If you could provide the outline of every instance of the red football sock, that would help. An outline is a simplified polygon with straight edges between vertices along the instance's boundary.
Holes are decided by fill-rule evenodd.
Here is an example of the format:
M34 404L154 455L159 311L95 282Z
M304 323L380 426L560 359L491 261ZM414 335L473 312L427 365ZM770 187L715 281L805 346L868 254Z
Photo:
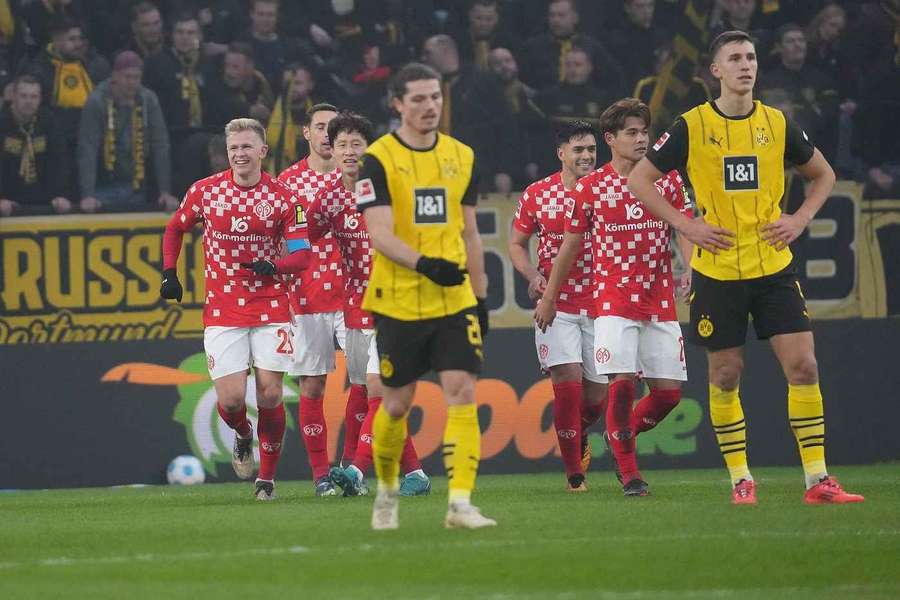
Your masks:
M274 480L277 465L280 457L285 428L285 411L283 403L274 408L258 408L258 418L257 431L259 442L259 453L260 457L258 479L269 480Z
M360 429L360 433L353 464L365 475L372 464L372 430L374 417L382 401L382 397L370 397L368 400L368 411Z
M345 422L343 455L342 460L344 464L352 462L356 449L362 423L366 416L368 407L366 386L361 384L351 384L345 411Z
M606 417L606 426L609 437L609 442L623 477L623 482L626 483L640 475L637 467L635 434L630 428L634 395L634 385L632 381L626 380L619 380L610 384L609 391L609 402Z
M299 420L304 443L307 451L309 463L312 470L313 479L316 480L328 474L330 467L327 454L327 426L325 420L322 398L312 398L301 396L299 407Z
M408 433L407 436L401 457L401 473L405 475L422 468L420 461L411 436Z
M668 390L652 390L635 405L631 421L631 427L636 434L644 432L653 428L660 422L678 405L681 395L680 389L672 389Z
M241 437L244 438L249 437L252 433L252 426L247 417L246 405L242 404L241 408L235 412L227 412L223 406L217 402L217 409L219 414L223 421Z
M554 425L557 433L559 446L567 476L582 474L580 437L581 433L581 410L583 387L581 382L561 382L553 385L554 393L553 411Z

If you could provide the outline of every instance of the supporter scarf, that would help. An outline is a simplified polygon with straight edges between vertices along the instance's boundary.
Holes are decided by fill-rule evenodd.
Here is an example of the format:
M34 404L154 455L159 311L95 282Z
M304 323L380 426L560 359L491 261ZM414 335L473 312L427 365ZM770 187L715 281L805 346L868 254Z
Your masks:
M560 50L558 72L558 80L562 83L565 79L566 74L565 63L565 59L568 53L572 50L573 46L571 39L560 40Z
M267 159L269 172L276 175L299 158L297 154L297 140L300 133L300 128L294 119L289 100L292 88L293 82L289 81L284 92L277 100L272 113L267 130L267 141L273 150ZM303 107L303 112L312 107L312 100L307 98Z
M10 0L0 0L0 36L5 42L9 43L13 38L15 34L15 28L16 24L12 12L10 4Z
M144 128L143 109L140 98L137 98L131 110L132 151L134 166L134 172L132 186L135 191L140 189L145 176L144 151ZM104 140L103 153L104 167L110 174L115 170L116 150L115 146L116 138L115 106L113 101L111 97L106 101L107 107L107 126Z
M488 58L491 49L489 40L483 39L477 39L473 38L474 58L475 67L480 71L489 71Z
M52 105L61 108L82 108L93 89L93 84L89 75L80 61L67 61L61 58L55 51L51 42L47 47L54 69L54 75L52 99Z
M35 147L33 139L34 127L34 119L30 123L26 124L20 125L20 130L23 135L23 144L20 162L19 174L25 184L32 184L36 182L37 178L37 173L35 153Z
M202 127L202 107L200 99L199 85L195 71L200 54L196 52L183 55L175 53L182 67L181 72L177 74L181 84L181 93L182 99L188 101L189 111L189 120L188 125L191 127Z

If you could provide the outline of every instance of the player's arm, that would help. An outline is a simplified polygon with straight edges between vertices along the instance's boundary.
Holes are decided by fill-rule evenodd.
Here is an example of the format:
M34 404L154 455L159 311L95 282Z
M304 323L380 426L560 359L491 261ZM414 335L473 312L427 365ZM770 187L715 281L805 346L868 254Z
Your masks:
M528 208L528 192L526 191L520 200L511 228L508 246L508 252L513 266L528 282L528 294L531 299L538 299L546 287L546 280L531 261L530 248L530 241L536 226L533 215Z
M462 209L464 221L464 227L462 235L467 255L467 268L472 288L477 300L477 312L482 336L487 335L489 328L489 313L486 305L487 289L488 282L485 270L483 245L477 225L476 210L474 204L463 204Z
M702 216L692 219L683 214L662 196L656 186L656 181L666 173L674 169L683 171L687 161L688 151L688 136L687 127L682 118L678 119L637 164L629 175L628 187L632 194L654 215L670 224L674 229L694 243L715 254L721 249L729 249L734 243L730 240L735 236L729 230L707 224Z
M172 299L181 302L183 295L183 289L177 275L177 265L183 241L184 234L192 229L195 225L203 220L203 213L199 201L200 195L195 192L196 188L192 186L186 193L182 203L169 220L164 230L162 243L163 265L163 278L160 289L160 296L164 299Z
M811 144L807 136L799 126L789 120L786 125L785 158L796 166L801 175L809 182L806 188L806 197L802 205L792 214L782 214L779 219L762 227L761 232L763 238L779 251L794 241L804 230L826 201L833 188L836 179L833 170L820 151Z
M306 212L307 231L309 242L316 242L333 230L332 225L323 203L323 196L326 192L325 188L321 188L317 193L314 199L310 204Z
M677 283L677 287L676 291L677 295L683 298L687 297L691 289L692 273L691 260L694 248L694 244L683 235L681 235L676 232L675 236L678 249L684 269Z
M365 218L370 238L375 249L394 263L423 274L435 283L444 286L461 285L465 279L465 270L456 264L441 258L423 256L395 235L391 202L387 184L387 178L383 166L376 157L366 154L355 190L357 206Z
M537 304L534 315L535 322L543 332L552 324L556 314L556 300L563 282L568 275L584 243L584 237L582 233L574 233L566 231L558 253L553 263L550 275L543 293Z

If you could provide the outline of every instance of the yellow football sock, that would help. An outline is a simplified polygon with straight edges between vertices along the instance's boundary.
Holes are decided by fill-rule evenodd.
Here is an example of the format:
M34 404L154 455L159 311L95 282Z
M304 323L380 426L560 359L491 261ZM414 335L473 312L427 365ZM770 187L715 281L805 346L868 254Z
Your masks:
M821 392L818 383L809 385L788 385L788 411L791 427L797 441L808 488L817 483L823 477L827 475L824 450L825 434L823 403Z
M448 478L449 502L468 502L474 487L480 458L480 431L477 416L477 406L472 404L449 406L443 444L443 455L445 467Z
M752 480L748 467L746 448L746 426L740 401L738 389L725 391L710 383L709 387L710 409L710 416L719 446L734 485L742 479Z
M398 418L391 417L382 404L376 413L373 423L373 460L379 488L391 490L399 490L399 483L400 459L407 434L407 419L405 415Z

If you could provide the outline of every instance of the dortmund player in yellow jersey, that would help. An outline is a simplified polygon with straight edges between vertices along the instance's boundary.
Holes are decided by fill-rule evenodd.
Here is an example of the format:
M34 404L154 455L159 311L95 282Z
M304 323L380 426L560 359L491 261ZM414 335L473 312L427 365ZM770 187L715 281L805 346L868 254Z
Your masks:
M732 503L756 504L756 488L747 464L745 419L738 395L749 316L759 339L768 339L787 379L789 420L798 444L806 482L805 502L811 504L862 502L863 496L847 493L826 471L824 414L812 333L804 300L788 245L796 239L825 202L836 180L831 167L799 127L778 110L753 100L753 89L757 74L757 57L751 37L743 31L722 32L710 45L711 72L720 82L722 95L685 113L665 132L632 172L628 186L650 211L666 221L697 246L691 260L693 275L690 304L692 340L707 349L711 422L733 483ZM653 182L674 167L688 175L701 215L692 220L676 210L658 194ZM792 163L809 182L802 206L793 214L781 213L785 161Z
M373 530L398 528L399 461L407 433L407 416L412 403L417 380L429 370L436 370L449 409L442 450L448 477L449 505L444 527L473 529L497 524L484 516L470 501L480 458L480 433L474 394L475 382L482 365L482 337L488 326L484 300L487 290L482 244L475 221L476 184L473 149L448 136L437 133L443 104L439 75L427 66L414 63L401 68L390 84L391 104L400 116L400 128L376 140L367 150L356 189L357 206L363 214L376 253L362 307L374 314L381 379L385 386L383 401L373 422L373 455L378 483L372 518Z

